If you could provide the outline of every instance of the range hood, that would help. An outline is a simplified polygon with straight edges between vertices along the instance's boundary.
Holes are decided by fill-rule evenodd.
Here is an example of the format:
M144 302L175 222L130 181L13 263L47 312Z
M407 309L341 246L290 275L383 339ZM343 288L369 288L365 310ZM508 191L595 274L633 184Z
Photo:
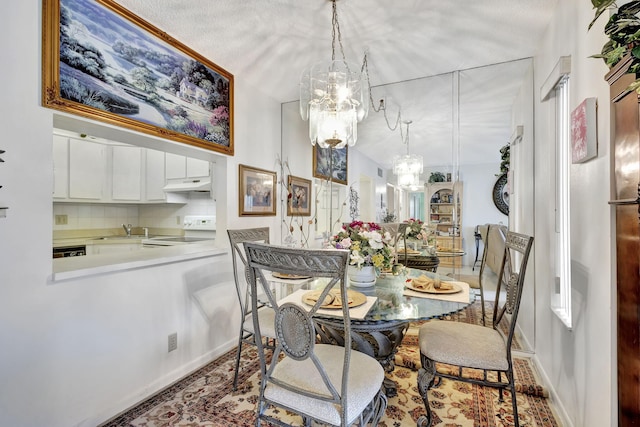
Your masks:
M163 191L168 193L175 192L189 192L193 191L200 192L210 192L212 187L211 178L209 177L203 177L201 178L172 180L168 180L164 188L163 186Z

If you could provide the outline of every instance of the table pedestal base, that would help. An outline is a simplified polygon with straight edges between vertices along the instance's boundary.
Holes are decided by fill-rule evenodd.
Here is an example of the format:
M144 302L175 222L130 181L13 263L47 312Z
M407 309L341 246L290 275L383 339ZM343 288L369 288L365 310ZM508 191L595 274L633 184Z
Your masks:
M352 348L375 358L382 366L386 372L391 372L395 368L394 359L397 349L409 327L409 321L402 320L378 322L351 320ZM315 318L317 330L322 343L344 346L344 326L342 320L337 319ZM397 385L390 378L385 378L384 383L386 397L393 397L397 395Z

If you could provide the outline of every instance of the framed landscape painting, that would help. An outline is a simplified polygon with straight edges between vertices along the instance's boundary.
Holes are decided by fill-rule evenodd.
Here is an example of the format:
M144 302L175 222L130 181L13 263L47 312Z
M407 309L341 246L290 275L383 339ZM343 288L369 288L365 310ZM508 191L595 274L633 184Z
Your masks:
M317 178L328 180L331 176L332 181L340 184L347 185L348 152L347 147L336 149L326 148L322 148L317 145L313 145L313 176ZM331 162L331 153L333 158L333 162Z
M301 216L311 216L311 210L312 182L310 180L290 175L288 177L288 189L289 193L287 197L287 215L292 216L296 215Z
M233 75L111 0L43 0L43 106L73 114L230 155L234 154L233 135Z
M239 216L272 216L276 215L276 172L269 171L239 164Z

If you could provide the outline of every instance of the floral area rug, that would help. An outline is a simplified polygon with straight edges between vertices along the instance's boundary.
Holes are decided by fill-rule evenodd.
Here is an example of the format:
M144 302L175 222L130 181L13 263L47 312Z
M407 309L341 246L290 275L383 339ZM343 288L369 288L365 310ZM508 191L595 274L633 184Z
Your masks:
M208 426L250 427L255 425L255 413L259 381L259 367L255 347L248 347L242 354L239 390L232 393L233 373L235 350L229 352L154 396L103 425L103 427L129 426L146 427L175 426L187 427ZM433 426L496 427L513 426L513 418L509 393L505 393L504 402L499 402L497 390L444 379L439 386L430 391L430 402L435 415ZM390 398L386 413L378 426L384 427L414 427L419 416L426 413L417 389L417 371L402 367L397 368L388 376L398 384L398 396ZM547 399L529 394L517 393L520 425L524 427L552 427L559 426ZM518 381L535 382L535 375L528 360L518 358L515 363L515 374ZM285 411L272 409L271 413L280 418L299 425L301 420Z

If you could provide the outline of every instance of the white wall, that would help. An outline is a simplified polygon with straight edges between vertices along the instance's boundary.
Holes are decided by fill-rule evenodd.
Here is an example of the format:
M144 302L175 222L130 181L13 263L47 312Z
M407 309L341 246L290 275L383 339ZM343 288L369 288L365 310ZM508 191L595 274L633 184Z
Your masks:
M509 217L508 221L509 229L516 232L536 236L533 212L535 204L534 197L534 183L535 169L534 154L535 150L534 127L534 104L537 96L534 90L534 75L532 62L522 86L515 100L512 112L512 137L515 137L510 149L511 171L511 188ZM538 286L535 275L535 266L536 252L535 245L528 262L522 298L524 302L521 306L518 318L518 328L521 334L520 338L525 349L535 349L536 341L535 315L536 311L536 286ZM521 139L515 138L517 126L522 126L523 131ZM545 282L540 286L546 286Z
M6 218L0 218L0 385L0 410L3 424L14 426L48 426L93 425L185 373L232 345L236 335L233 287L227 262L195 261L59 283L51 283L52 189L51 135L53 127L53 111L40 107L40 66L41 2L9 2L0 22L6 36L1 41L4 65L0 70L4 102L0 103L0 121L4 132L0 148L7 151L0 166L0 205L10 206ZM571 107L587 97L596 96L599 102L598 122L599 158L572 167L572 255L574 266L573 298L574 328L569 332L549 309L549 289L553 267L552 222L549 142L554 138L547 104L536 104L535 150L536 322L536 357L572 426L616 425L615 347L611 257L611 212L608 206L610 167L608 87L602 78L607 71L602 61L587 57L601 50L605 17L588 34L586 28L593 14L589 2L570 0L558 2L558 10L535 60L535 94L560 55L573 55ZM280 143L280 105L260 95L258 88L244 87L242 76L236 76L235 119L236 155L218 167L218 222L234 228L269 225L274 239L282 219L280 208L278 217L239 218L237 212L237 168L238 162L277 171L275 156ZM166 354L167 334L178 331L179 352ZM299 164L311 164L309 156Z
M22 427L94 426L217 356L235 344L239 316L228 257L197 260L55 283L51 283L52 205L52 149L53 111L40 107L41 1L29 2L10 2L0 20L5 35L0 42L4 65L0 72L4 84L0 115L3 132L0 149L7 150L0 165L0 205L9 207L7 218L0 218L0 362L0 411L3 425ZM244 86L242 76L236 76L235 113L236 156L216 167L219 223L236 227L268 225L276 229L278 218L239 218L237 212L237 163L243 163L274 170L274 154L280 146L280 104L261 95L258 89ZM178 350L167 354L167 335L178 332ZM189 148L186 153L195 157L207 157L207 153Z
M386 204L386 183L390 181L388 175L391 172L383 169L380 165L356 150L352 149L349 154L349 182L359 194L359 209L360 215L358 219L364 221L380 222L380 216L383 212L381 206L381 196ZM373 187L373 192L368 200L361 195L368 189L362 188L363 185ZM347 222L351 220L349 213L349 206L347 206L346 216ZM378 168L382 169L382 177L378 176ZM368 211L370 217L364 217ZM368 206L363 205L368 202Z
M313 224L308 224L309 220L315 220L317 205L316 201L320 190L314 181L313 172L313 151L308 135L308 124L302 120L299 111L298 101L281 104L281 127L282 131L281 142L281 153L283 165L281 200L279 208L283 213L283 220L279 229L283 237L289 235L290 226L294 228L291 234L298 246L313 247L319 247L322 241L319 235L324 230ZM286 216L287 177L289 173L297 177L312 180L311 215L307 217L295 216ZM319 222L324 218L318 218Z
M609 88L603 77L609 71L602 61L588 57L599 52L606 41L602 31L607 18L602 16L592 30L587 32L588 25L593 16L590 3L582 0L558 1L556 13L535 57L535 87L536 100L535 119L535 221L536 337L536 356L562 407L569 419L570 425L589 427L617 425L616 410L615 313L613 306L615 298L612 264L611 210L607 203L610 193L610 127ZM553 283L554 264L557 257L554 253L554 222L552 177L554 173L552 163L553 121L549 102L540 103L540 87L562 55L571 55L570 110L574 109L586 97L598 97L598 157L585 163L571 166L571 237L573 330L569 331L550 309L550 289Z

